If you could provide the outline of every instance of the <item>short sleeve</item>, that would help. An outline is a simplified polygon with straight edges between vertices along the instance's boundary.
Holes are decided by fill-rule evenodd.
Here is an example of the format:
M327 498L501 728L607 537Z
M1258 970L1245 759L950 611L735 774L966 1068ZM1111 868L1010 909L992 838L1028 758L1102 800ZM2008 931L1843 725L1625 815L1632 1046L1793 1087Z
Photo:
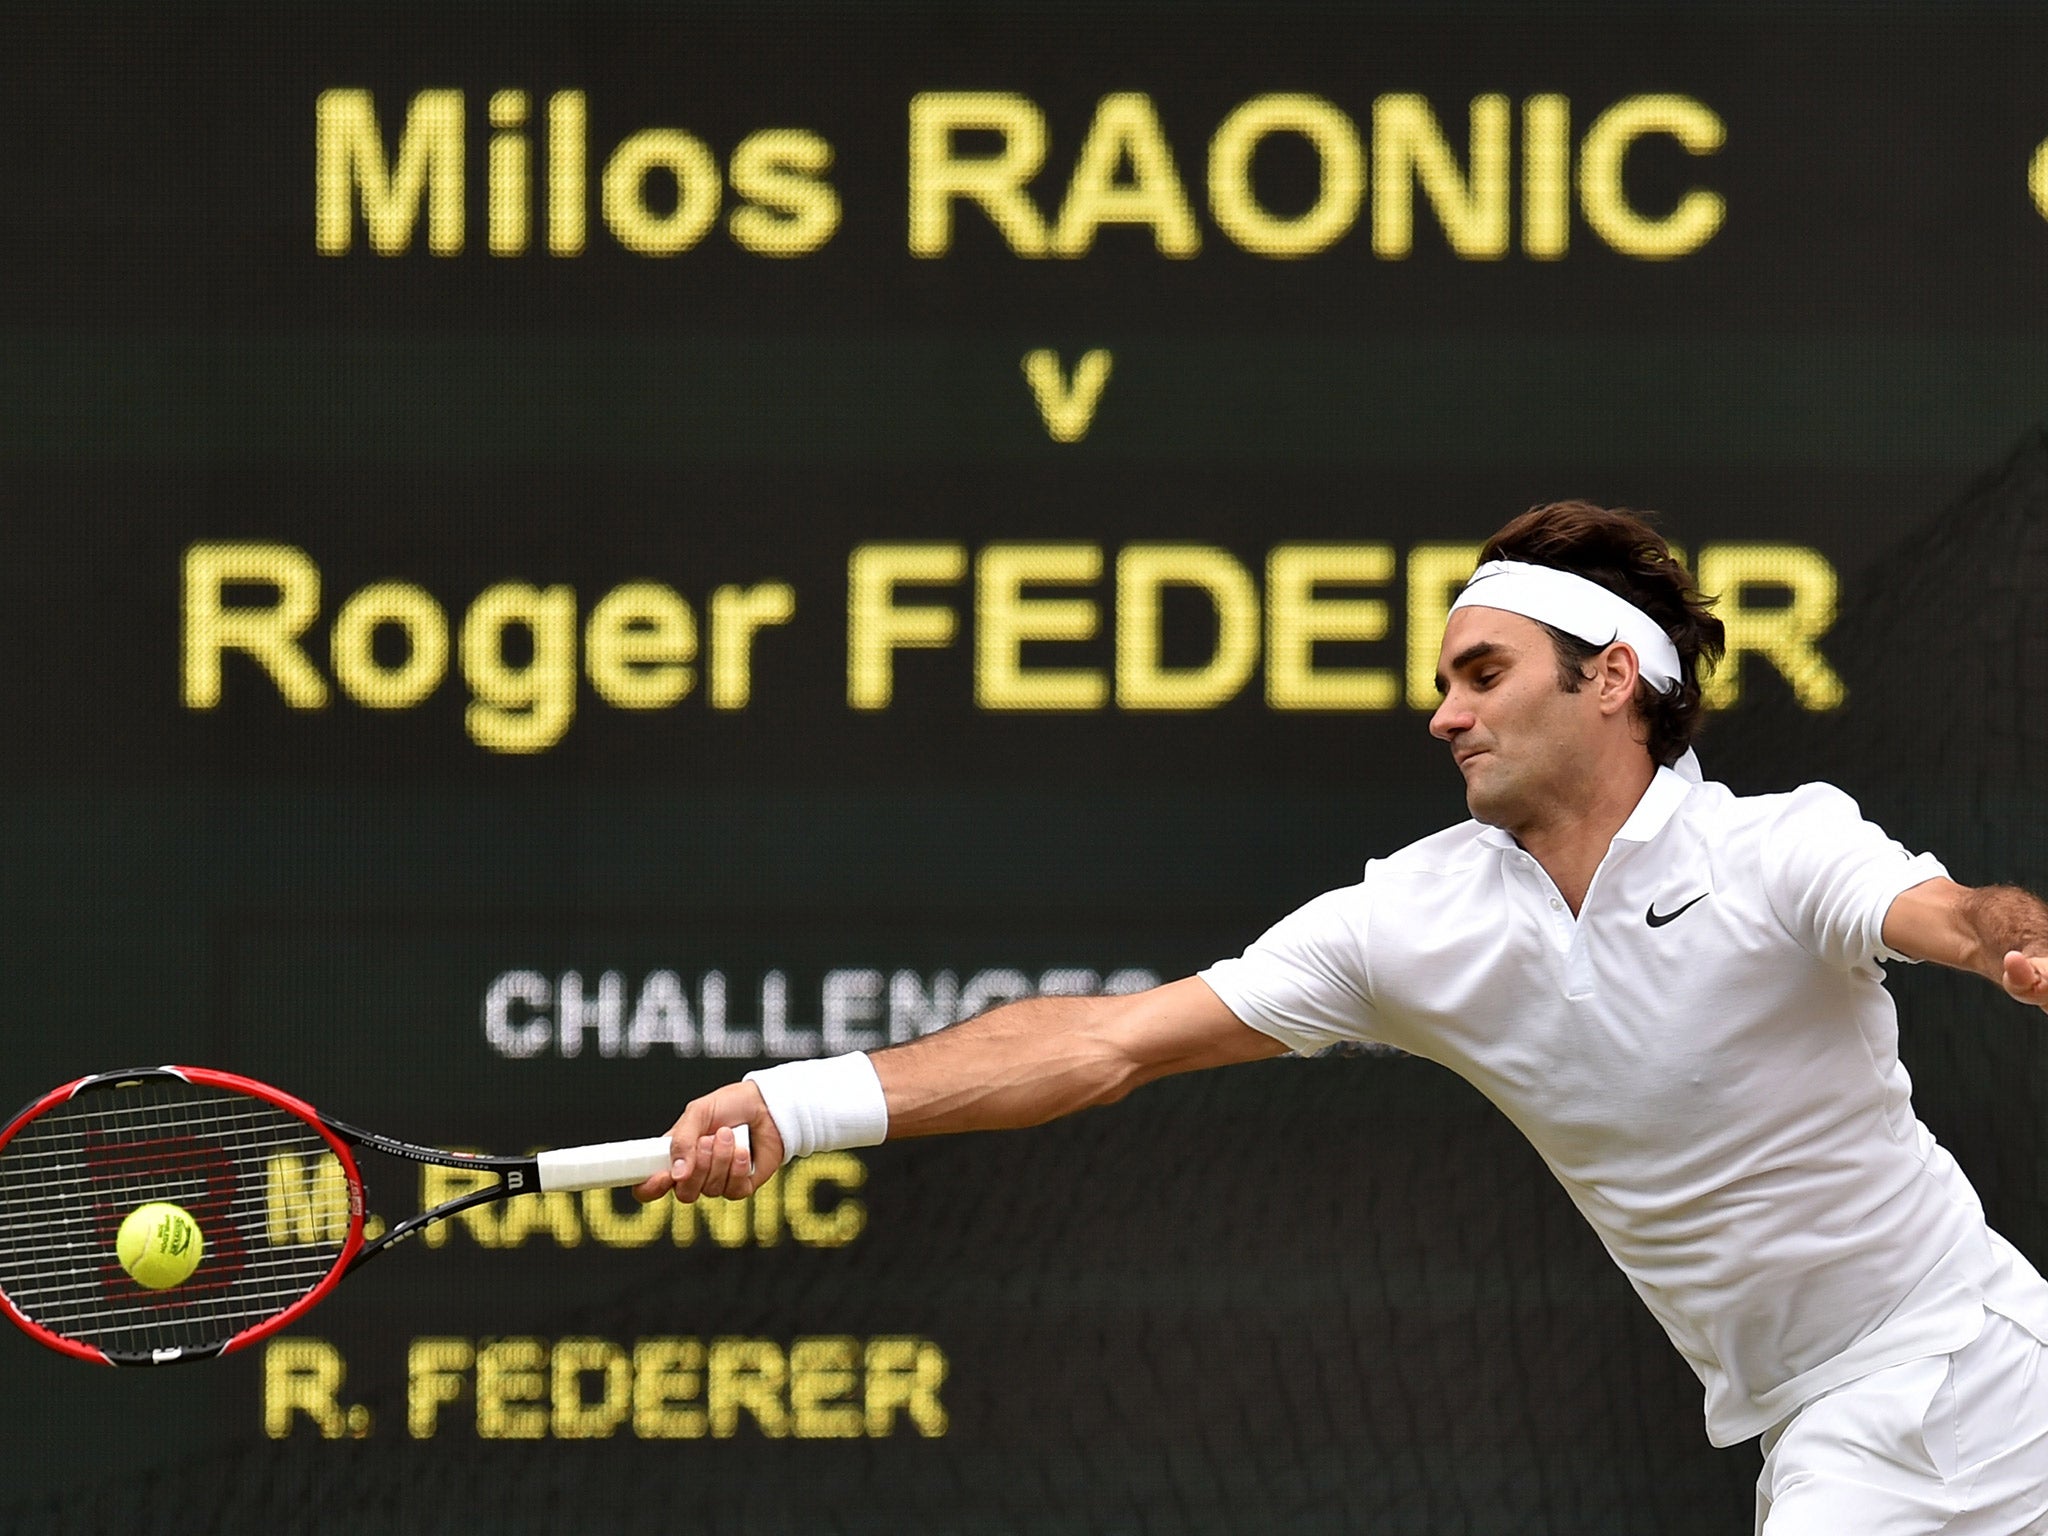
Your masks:
M1376 1040L1365 956L1369 884L1365 882L1319 896L1277 923L1238 958L1223 960L1198 974L1243 1023L1306 1056L1338 1043Z
M1914 855L1863 816L1854 800L1829 784L1809 784L1792 793L1763 840L1762 859L1765 890L1776 915L1797 940L1819 960L1842 969L1856 969L1876 962L1911 959L1883 946L1882 927L1892 901L1903 891L1947 872L1931 854Z

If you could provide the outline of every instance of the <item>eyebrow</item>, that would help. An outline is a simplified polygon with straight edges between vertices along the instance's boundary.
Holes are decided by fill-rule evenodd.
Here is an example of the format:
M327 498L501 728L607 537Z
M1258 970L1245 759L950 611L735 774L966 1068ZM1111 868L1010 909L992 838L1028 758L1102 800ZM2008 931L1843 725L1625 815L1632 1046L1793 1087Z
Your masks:
M1481 661L1498 656L1504 657L1511 654L1505 646L1493 641L1480 641L1460 652L1450 661L1450 670L1455 673ZM1436 674L1435 685L1440 695L1447 693L1448 687L1445 675L1441 670Z

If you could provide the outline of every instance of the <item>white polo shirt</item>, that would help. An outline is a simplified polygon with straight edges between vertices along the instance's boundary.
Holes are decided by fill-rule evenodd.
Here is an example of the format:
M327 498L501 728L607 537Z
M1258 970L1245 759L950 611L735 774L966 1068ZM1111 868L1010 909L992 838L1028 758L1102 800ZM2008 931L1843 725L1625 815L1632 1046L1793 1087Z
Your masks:
M1368 865L1361 884L1318 897L1202 977L1239 1019L1305 1055L1342 1041L1382 1042L1451 1067L1492 1100L1530 1140L1703 1382L1709 1439L1724 1446L1763 1432L1809 1398L1881 1367L1962 1347L1978 1333L1987 1304L2048 1340L2048 1287L1986 1223L1976 1192L1913 1113L1892 1001L1882 986L1882 920L1897 893L1946 872L1931 856L1910 857L1830 785L1750 799L1661 769L1603 858L1576 919L1539 863L1502 830L1467 821Z

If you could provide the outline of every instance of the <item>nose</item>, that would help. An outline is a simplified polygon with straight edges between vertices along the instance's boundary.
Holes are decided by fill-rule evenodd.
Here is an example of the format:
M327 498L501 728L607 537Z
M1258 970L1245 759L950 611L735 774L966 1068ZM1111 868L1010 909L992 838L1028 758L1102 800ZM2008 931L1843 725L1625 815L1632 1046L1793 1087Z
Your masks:
M1456 733L1469 729L1475 722L1473 714L1453 693L1445 697L1431 717L1429 724L1430 733L1436 738L1448 742Z

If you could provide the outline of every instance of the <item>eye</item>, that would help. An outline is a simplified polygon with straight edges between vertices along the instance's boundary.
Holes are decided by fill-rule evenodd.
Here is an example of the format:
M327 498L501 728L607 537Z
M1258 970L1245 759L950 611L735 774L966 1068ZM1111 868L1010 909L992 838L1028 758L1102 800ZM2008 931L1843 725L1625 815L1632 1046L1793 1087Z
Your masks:
M1497 681L1501 674L1500 669L1486 669L1474 675L1474 686L1479 689L1488 689Z

